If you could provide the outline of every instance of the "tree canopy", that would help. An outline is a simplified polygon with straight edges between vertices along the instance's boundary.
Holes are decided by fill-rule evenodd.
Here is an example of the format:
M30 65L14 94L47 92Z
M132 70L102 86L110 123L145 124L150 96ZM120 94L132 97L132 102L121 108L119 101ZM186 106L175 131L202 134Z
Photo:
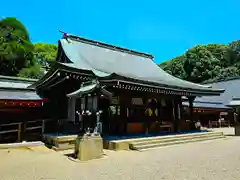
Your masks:
M0 21L0 71L2 75L16 76L20 71L23 68L25 68L33 64L33 46L29 39L29 35L26 29L22 23L15 18L6 18Z
M28 32L24 25L17 19L12 17L8 17L0 20L0 75L15 76L34 78L40 78L44 73L43 67L48 67L49 62L54 61L57 53L57 45L53 44L38 43L34 44L30 41L30 37Z
M55 61L57 55L57 51L58 49L57 45L53 44L40 43L36 43L35 45L34 43L34 54L37 61L40 65L45 67L49 67L49 63L53 62L54 61Z
M161 68L174 76L182 79L197 83L201 83L214 81L219 80L223 80L227 78L232 77L240 76L240 40L231 42L227 45L223 44L218 44L198 45L193 47L188 50L182 55L172 59L164 62L159 65Z

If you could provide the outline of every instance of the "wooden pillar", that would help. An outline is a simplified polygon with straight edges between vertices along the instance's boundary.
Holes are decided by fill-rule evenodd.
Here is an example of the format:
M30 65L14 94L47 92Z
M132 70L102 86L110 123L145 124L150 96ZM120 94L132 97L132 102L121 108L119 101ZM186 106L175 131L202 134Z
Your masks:
M177 124L176 113L175 108L176 110L175 105L175 100L173 96L172 103L172 110L173 124L173 131L176 132L177 130Z
M70 121L75 122L75 108L76 98L74 97L69 97L68 102L68 121Z
M26 140L27 136L27 121L21 121L23 122L19 122L18 127L18 131L17 142L23 142L21 141Z
M196 97L194 96L190 96L188 97L189 105L189 115L191 124L191 128L193 129L197 129L195 127L195 125L193 117L193 103Z
M234 127L238 122L238 115L236 109L237 108L234 108L233 115Z
M160 120L161 122L162 109L161 99L156 100L158 101L158 120Z
M18 131L17 142L21 142L22 140L22 123L19 123L18 126Z
M176 96L174 96L172 101L173 103L172 102L173 106L173 128L174 132L178 132L179 130L179 123L181 119L181 107L180 105L181 101L179 100L181 97L180 98Z
M96 95L94 96L93 97L93 109L96 113L99 109L98 104L98 96Z
M45 120L42 120L42 136L44 134L45 130Z
M119 97L120 113L120 119L118 121L119 123L118 124L119 128L118 129L120 134L123 135L121 134L126 134L127 126L127 114L126 99L128 97L124 96L121 92L121 95Z
M182 127L181 124L182 126L183 116L183 109L182 100L182 96L180 96L179 100L178 109L178 113L179 111L178 115L179 119L179 124L178 124L180 132Z

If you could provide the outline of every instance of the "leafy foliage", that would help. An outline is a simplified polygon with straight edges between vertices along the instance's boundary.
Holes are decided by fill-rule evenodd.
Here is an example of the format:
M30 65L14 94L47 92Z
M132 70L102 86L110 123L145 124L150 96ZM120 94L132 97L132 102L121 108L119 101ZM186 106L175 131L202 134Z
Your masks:
M29 41L30 41L30 37L28 32L24 25L19 21L16 18L12 17L8 17L1 20L1 25L6 27L10 27L16 31L17 31L20 36L21 37L26 40Z
M227 78L232 77L240 76L240 41L234 41L226 45L222 44L218 44L198 45L192 48L187 51L182 55L172 59L172 60L161 63L159 66L166 71L176 77L193 82L198 83L209 82L219 80L223 80Z
M22 23L15 18L10 17L0 20L0 74L10 76L18 76L32 78L39 78L44 75L44 71L41 67L49 67L49 62L53 62L55 60L57 52L57 46L53 44L36 43L34 45L31 43L29 34L27 30Z
M56 46L58 45L53 44L37 43L34 46L34 54L36 59L38 63L44 67L49 67L49 63L54 62L56 58L57 54L58 47Z
M32 62L33 56L33 46L31 42L29 41L29 37L28 33L26 29L21 22L20 22L15 18L6 18L0 21L0 73L3 75L15 76L19 73L22 68L25 68L29 66L34 62Z
M21 70L18 75L19 77L32 78L37 79L41 78L44 74L44 71L39 64L35 64L30 67L21 69Z

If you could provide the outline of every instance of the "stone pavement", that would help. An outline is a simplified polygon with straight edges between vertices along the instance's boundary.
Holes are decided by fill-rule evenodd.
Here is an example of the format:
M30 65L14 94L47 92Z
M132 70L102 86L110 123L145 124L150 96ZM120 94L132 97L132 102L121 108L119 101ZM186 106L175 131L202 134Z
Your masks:
M118 152L106 151L106 155L101 159L90 161L85 163L71 160L67 157L62 155L62 152L26 150L13 150L9 151L5 150L0 150L0 180L59 180L162 180L236 180L240 180L240 137L229 136L225 139L169 146L143 152L136 152L132 151L128 152Z

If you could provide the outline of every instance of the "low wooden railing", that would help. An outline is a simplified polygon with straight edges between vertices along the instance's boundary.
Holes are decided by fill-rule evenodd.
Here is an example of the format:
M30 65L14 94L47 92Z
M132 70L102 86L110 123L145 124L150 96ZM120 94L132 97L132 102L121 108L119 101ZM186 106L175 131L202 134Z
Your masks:
M50 119L41 119L37 120L24 122L8 123L4 124L0 124L0 139L2 139L1 136L4 137L5 135L5 137L9 135L10 136L17 136L17 142L21 142L23 139L22 140L22 135L23 133L26 134L32 131L36 130L40 130L42 131L38 134L41 136L44 132L45 128L45 124L46 122L52 120Z
M17 137L17 141L20 142L21 130L21 123L10 123L8 124L1 124L0 127L0 136L5 136L3 135L11 133L16 133Z

